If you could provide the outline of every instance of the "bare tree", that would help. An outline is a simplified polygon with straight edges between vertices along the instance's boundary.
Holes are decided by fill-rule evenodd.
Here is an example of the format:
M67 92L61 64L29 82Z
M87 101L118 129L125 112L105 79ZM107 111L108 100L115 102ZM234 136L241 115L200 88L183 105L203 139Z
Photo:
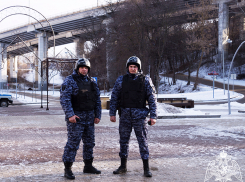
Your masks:
M211 4L211 0L200 0L198 4L193 7L190 7L193 14L189 17L191 21L186 27L188 36L188 40L186 42L188 47L190 51L199 51L200 55L197 67L196 80L195 78L194 90L198 86L199 70L202 62L205 55L207 55L211 49L215 47L217 44L217 39L214 38L213 35L214 24L212 20L214 16L213 5Z
M164 61L166 57L166 46L170 46L167 44L169 41L169 35L171 32L171 28L174 24L175 20L171 18L175 10L173 9L175 1L153 0L139 0L141 1L133 0L129 0L124 2L124 4L116 13L112 14L113 21L109 25L111 30L110 35L113 35L109 41L113 43L114 50L116 54L117 67L122 69L118 71L123 72L122 68L125 69L125 62L127 58L133 55L140 57L143 67L143 72L149 73L155 85L157 85L159 81L159 77L158 76Z

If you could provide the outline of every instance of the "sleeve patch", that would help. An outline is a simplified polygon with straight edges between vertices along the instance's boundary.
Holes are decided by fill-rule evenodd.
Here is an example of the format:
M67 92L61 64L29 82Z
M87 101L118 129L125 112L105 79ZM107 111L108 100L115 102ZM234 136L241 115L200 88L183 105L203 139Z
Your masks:
M150 86L152 87L154 93L156 93L156 90L154 85Z

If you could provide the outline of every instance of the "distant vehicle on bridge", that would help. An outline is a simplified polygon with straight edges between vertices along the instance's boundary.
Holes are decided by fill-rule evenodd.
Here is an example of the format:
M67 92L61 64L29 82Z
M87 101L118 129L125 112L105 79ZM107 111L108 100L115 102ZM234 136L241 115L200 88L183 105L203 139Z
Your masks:
M8 105L13 103L12 96L13 95L5 94L0 94L0 106L3 107L8 107Z

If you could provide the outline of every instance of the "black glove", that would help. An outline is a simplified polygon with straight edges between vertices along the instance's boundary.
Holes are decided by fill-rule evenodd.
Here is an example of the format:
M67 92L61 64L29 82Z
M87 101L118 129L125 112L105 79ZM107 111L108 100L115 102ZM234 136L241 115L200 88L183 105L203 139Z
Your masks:
M149 120L148 123L148 125L151 125L151 120Z

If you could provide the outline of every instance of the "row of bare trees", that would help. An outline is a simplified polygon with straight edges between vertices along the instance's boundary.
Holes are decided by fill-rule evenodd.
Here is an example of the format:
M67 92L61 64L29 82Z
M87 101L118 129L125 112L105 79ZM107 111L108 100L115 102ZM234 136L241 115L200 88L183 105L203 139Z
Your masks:
M93 68L91 71L92 75L97 76L99 81L105 84L108 79L106 66L112 66L116 71L113 79L120 75L125 73L125 64L127 59L131 56L136 55L141 59L143 72L150 75L155 85L159 85L159 74L173 74L173 84L175 84L175 73L179 71L187 71L189 75L189 80L188 84L190 84L190 72L197 71L194 89L197 87L198 81L199 67L209 61L214 61L214 57L217 53L218 41L217 10L210 0L200 0L196 1L190 5L186 3L185 8L177 9L179 0L127 0L122 3L118 2L117 5L113 4L106 7L107 11L110 16L110 20L107 24L105 29L102 25L100 31L91 28L89 35L92 45L86 55L91 61ZM239 27L234 28L230 33L234 38L239 32ZM108 54L113 61L113 65L107 65Z

